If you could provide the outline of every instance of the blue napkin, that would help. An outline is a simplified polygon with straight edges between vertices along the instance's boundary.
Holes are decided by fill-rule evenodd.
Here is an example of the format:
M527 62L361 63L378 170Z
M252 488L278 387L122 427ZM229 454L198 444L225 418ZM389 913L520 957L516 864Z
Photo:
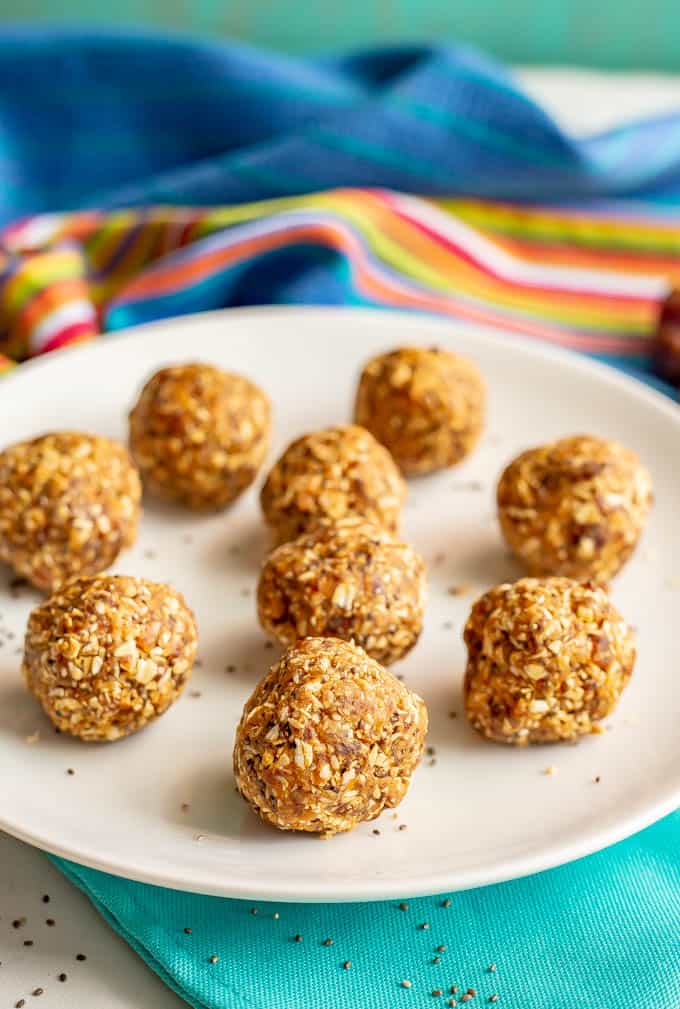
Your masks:
M300 61L238 46L152 36L19 28L0 31L0 224L24 213L88 206L140 205L151 202L220 204L344 185L382 185L424 193L467 193L509 198L569 200L616 195L669 203L680 195L680 115L623 128L587 141L574 142L516 88L502 69L468 48L416 46ZM523 880L449 897L414 899L404 911L395 903L360 905L258 905L185 894L122 880L57 859L60 868L163 979L194 1006L210 1009L417 1009L476 991L472 1007L493 997L514 1009L678 1009L680 1005L680 817L677 813L631 839L581 862ZM297 300L315 300L307 282Z
M575 142L516 87L504 69L470 48L440 44L361 51L335 57L298 60L237 45L136 33L104 34L92 30L3 28L0 39L0 224L19 215L81 207L169 203L222 204L350 185L378 185L425 194L462 193L533 200L622 195L668 200L680 196L680 115L665 116Z
M193 895L127 881L56 859L64 873L88 895L100 912L166 982L193 1006L209 1009L415 1009L446 1004L451 997L471 1009L485 1005L497 994L499 1009L676 1009L680 1006L680 957L679 812L627 841L571 865L494 887L429 898L390 903L317 905L264 904ZM459 1001L469 988L478 993L468 1004Z

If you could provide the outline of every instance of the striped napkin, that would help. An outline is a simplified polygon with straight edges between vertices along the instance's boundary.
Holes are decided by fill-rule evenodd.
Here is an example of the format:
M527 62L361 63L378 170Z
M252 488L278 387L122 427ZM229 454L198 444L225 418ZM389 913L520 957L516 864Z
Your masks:
M15 361L138 323L183 313L246 303L334 303L387 306L437 313L498 327L597 355L633 371L648 371L662 301L673 285L680 285L680 217L622 203L582 208L512 204L490 200L424 198L376 188L333 190L315 194L215 208L160 207L38 215L8 226L0 234L0 367L10 368Z

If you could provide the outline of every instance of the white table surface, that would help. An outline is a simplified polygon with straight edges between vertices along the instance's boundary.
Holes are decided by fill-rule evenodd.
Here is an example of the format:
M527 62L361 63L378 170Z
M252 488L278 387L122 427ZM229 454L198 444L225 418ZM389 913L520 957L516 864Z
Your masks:
M104 922L82 894L73 887L53 868L44 854L0 833L0 1009L8 1009L23 997L29 1009L34 1004L41 1009L176 1009L184 1005ZM517 68L516 75L528 93L541 102L569 132L580 136L615 125L623 120L680 109L680 76L604 74L566 68ZM37 987L45 989L39 1003L34 1003L30 993ZM11 922L26 917L26 924L16 930ZM78 952L87 955L84 963L75 960ZM61 984L56 978L64 971L68 980ZM43 894L50 894L50 904L42 903ZM53 917L55 925L49 928L44 921ZM33 940L33 946L24 947L23 940Z

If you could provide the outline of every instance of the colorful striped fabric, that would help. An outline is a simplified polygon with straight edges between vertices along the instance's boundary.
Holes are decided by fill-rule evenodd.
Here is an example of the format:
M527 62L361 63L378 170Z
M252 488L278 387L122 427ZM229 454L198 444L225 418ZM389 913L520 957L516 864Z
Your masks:
M251 302L336 302L397 307L434 312L538 338L605 357L616 357L645 368L662 301L672 285L680 285L680 217L617 203L598 210L523 205L466 199L430 200L383 189L340 189L311 195L214 208L155 207L143 210L90 211L34 216L10 226L0 233L0 367L96 334L171 315Z

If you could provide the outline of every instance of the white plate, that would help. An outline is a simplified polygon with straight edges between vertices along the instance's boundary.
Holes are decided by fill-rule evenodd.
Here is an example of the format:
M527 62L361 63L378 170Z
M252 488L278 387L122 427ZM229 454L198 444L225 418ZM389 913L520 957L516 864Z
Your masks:
M396 818L391 814L325 843L311 836L283 834L261 824L233 791L231 745L241 706L273 658L255 619L253 592L267 541L253 488L228 513L201 518L147 503L138 544L120 559L117 570L169 581L183 591L198 615L201 665L181 701L162 719L136 736L115 744L87 745L56 735L20 682L18 649L27 613L37 598L27 591L15 601L4 586L0 592L1 621L17 635L0 649L0 827L47 850L115 874L177 888L237 897L289 900L359 900L441 892L512 878L574 859L625 837L672 810L680 799L680 709L675 628L680 600L680 410L668 400L611 370L557 350L420 316L395 313L314 308L233 311L181 318L40 360L1 382L2 432L7 442L56 428L81 428L124 438L126 412L144 378L160 364L198 358L245 372L266 388L275 406L275 451L303 431L347 420L359 365L371 354L398 344L417 343L446 345L476 359L489 382L490 414L487 435L470 461L453 471L411 483L403 530L429 560L430 600L422 642L395 670L427 700L436 764L426 757ZM620 438L639 452L653 473L658 500L642 546L613 589L615 601L638 629L640 661L607 733L572 745L518 750L486 743L468 727L462 714L461 685L464 663L461 629L475 594L518 573L502 547L493 510L493 485L504 462L527 445L577 431ZM469 585L469 595L454 597L446 591L449 586Z

